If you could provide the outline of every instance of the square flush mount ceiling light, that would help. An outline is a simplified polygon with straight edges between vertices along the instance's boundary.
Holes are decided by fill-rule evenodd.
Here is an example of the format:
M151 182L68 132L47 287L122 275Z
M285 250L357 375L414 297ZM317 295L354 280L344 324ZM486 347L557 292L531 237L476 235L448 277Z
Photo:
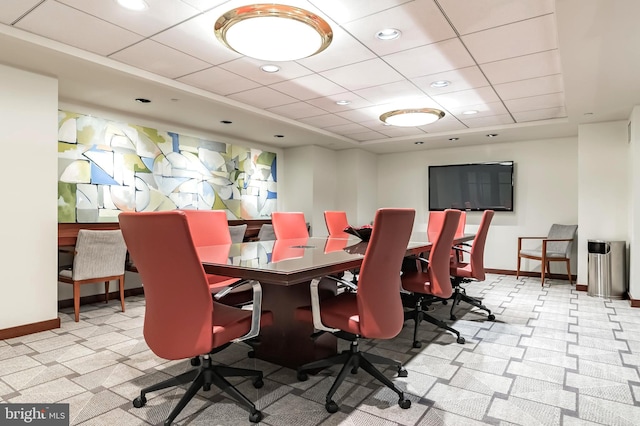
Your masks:
M218 18L214 26L215 36L229 48L243 55L261 60L272 61L290 61L312 56L326 49L332 41L333 35L332 29L326 21L311 12L293 6L273 4L255 4L236 8L227 12Z
M431 108L419 108L417 109L403 109L390 111L383 114L379 117L382 122L390 125L404 127L415 127L430 124L440 119L445 116L444 112L440 110Z

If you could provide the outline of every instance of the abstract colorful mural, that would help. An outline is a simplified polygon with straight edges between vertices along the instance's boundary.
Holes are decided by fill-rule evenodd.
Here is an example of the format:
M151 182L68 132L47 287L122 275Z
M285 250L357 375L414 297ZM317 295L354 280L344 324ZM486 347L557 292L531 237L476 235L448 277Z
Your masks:
M208 209L225 210L229 219L249 219L268 218L276 208L277 190L276 154L197 138L135 125L126 124L71 112L59 111L58 160L58 222L106 222L117 221L117 215L122 211L154 211L179 209Z

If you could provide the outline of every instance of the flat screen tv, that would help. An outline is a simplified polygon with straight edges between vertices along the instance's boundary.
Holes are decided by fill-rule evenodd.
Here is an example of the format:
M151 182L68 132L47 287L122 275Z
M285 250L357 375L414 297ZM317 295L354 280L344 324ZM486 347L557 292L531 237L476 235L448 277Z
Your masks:
M429 166L428 172L429 210L434 211L449 209L455 209L473 211L493 210L498 211L513 211L514 187L513 183L514 167L514 161L495 162L433 166Z

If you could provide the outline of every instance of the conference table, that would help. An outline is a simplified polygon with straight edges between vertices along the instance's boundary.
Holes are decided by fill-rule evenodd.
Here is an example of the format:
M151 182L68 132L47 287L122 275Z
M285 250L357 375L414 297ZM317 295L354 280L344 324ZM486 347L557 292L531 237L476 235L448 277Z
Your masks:
M198 253L206 273L259 281L263 290L262 308L273 313L273 325L262 328L258 343L254 349L256 357L285 367L296 368L305 363L332 355L338 351L336 337L328 332L312 338L314 331L312 322L299 320L296 316L296 308L311 305L309 286L312 279L328 275L336 275L346 271L359 269L368 243L356 238L311 237L302 239L248 242L233 244L198 247ZM407 247L407 255L429 252L431 245L426 232L412 234ZM336 289L335 282L328 281L321 284L322 294L328 295L335 294ZM472 240L475 235L464 235L453 240L456 244Z

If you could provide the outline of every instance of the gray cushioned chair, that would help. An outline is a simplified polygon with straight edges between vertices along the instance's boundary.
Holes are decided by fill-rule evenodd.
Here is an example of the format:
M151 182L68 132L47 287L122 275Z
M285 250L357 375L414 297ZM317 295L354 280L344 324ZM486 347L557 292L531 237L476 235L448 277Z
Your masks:
M241 243L243 242L247 227L247 224L243 224L239 225L232 225L228 226L232 242L233 243Z
M569 282L572 283L570 267L570 258L572 246L577 229L577 225L569 225L553 224L551 227L547 237L518 237L517 279L519 275L521 263L521 259L524 258L541 261L541 284L544 285L545 276L547 272L550 274L550 262L555 261L564 261L566 265ZM535 249L522 249L522 242L529 239L541 240L542 246Z
M120 230L96 230L80 229L77 237L72 268L60 271L58 278L59 282L73 284L73 290L75 321L79 322L80 290L80 285L84 284L105 282L105 304L109 299L109 281L118 279L122 311L125 312L124 295L124 284L125 262L127 249L122 234Z
M257 237L259 241L269 241L276 240L275 233L273 227L273 225L269 224L263 224L261 227Z

